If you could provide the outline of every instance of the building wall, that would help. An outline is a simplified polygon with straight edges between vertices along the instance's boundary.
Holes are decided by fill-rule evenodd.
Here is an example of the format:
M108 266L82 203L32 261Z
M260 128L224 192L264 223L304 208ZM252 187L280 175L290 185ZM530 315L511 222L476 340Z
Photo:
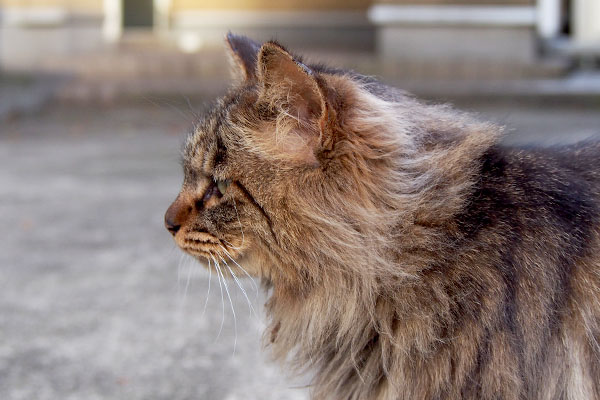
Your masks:
M349 10L366 10L371 4L372 0L282 0L278 1L260 0L204 0L200 1L194 0L172 0L172 9L175 11L205 9L242 10L338 10L342 9Z
M198 46L221 46L224 34L229 30L250 36L258 40L267 40L276 38L292 47L299 48L318 48L372 51L375 47L375 27L368 21L367 12L373 0L282 0L278 1L256 0L171 0L170 19L170 30L188 51L194 51L194 43Z
M413 66L411 71L417 70L419 66L427 67L431 76L468 78L476 76L485 78L508 77L519 77L522 71L531 69L539 60L536 32L536 11L534 3L529 0L378 0L369 10L370 19L377 27L377 52L392 64L397 65ZM414 76L414 72L408 72L406 76ZM430 77L424 74L426 79Z
M388 4L399 4L422 5L534 5L536 1L534 0L379 0L375 3Z
M278 1L266 0L165 0L170 4L169 8L171 12L177 12L199 10L310 10L318 11L339 10L367 10L373 3L386 4L437 5L534 5L536 0L378 0L282 0ZM17 8L59 8L74 12L84 12L103 13L103 0L0 0L0 7Z
M265 0L154 0L155 29L141 33L151 40L176 46L191 53L208 46L221 46L223 35L229 30L261 40L276 38L294 48L321 48L330 51L377 51L385 57L417 59L421 58L427 62L459 58L467 63L493 58L497 62L537 63L539 56L539 37L547 38L539 28L539 5L562 0ZM0 66L34 66L47 56L63 57L88 51L95 51L109 43L131 39L134 35L121 29L120 0L0 0ZM600 0L570 0L574 4L572 42L600 50Z
M0 0L0 7L23 8L59 8L66 9L70 11L91 12L102 12L103 3L102 0Z
M575 39L584 47L595 47L600 52L600 0L574 0L574 10L573 17L574 35Z
M4 69L32 70L38 68L50 58L64 58L76 54L100 48L104 45L102 34L103 12L103 5L102 0L0 0L0 67Z

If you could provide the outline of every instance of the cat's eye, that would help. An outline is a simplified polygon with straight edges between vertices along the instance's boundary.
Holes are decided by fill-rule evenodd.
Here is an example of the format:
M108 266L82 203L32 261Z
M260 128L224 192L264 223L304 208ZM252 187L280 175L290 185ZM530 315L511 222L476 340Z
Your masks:
M223 195L224 195L231 182L229 181L231 180L219 180L215 183L217 183L217 187L222 196Z

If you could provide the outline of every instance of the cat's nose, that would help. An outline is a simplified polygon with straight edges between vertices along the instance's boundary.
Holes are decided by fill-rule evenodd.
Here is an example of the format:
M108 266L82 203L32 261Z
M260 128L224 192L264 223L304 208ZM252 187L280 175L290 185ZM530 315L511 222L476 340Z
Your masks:
M165 216L165 226L168 231L171 232L172 235L175 235L179 230L181 226L181 225L175 223L167 217L167 213Z
M170 206L166 212L164 217L165 225L166 229L174 235L178 232L183 224L187 219L191 210L191 206L184 199L183 200L181 194Z

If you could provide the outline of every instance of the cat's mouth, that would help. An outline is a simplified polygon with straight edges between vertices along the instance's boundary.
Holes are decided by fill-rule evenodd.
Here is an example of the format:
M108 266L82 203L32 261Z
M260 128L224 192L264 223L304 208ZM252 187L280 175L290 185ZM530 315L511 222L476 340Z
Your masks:
M240 246L223 239L220 239L207 233L201 232L188 233L182 232L175 237L175 239L178 245L182 250L198 259L205 264L215 263L216 264L225 264L236 265L243 255Z

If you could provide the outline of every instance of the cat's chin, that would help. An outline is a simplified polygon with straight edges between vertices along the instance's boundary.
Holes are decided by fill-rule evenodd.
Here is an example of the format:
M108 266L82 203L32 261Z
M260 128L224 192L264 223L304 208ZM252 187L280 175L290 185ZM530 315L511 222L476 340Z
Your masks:
M220 263L230 262L234 264L242 255L247 245L242 248L243 243L234 246L236 240L229 239L233 242L218 238L205 232L189 232L185 231L175 235L175 242L181 250L205 263L211 262Z
M214 255L212 255L207 252L201 250L182 247L181 249L187 254L193 257L202 263L208 263L209 259L210 261Z
M249 262L251 257L242 252L231 252L225 253L209 252L198 249L182 248L183 251L193 257L207 269L212 269L212 272L215 272L215 268L219 269L222 274L227 278L240 277L257 277L257 274L253 273L254 269L249 267Z

